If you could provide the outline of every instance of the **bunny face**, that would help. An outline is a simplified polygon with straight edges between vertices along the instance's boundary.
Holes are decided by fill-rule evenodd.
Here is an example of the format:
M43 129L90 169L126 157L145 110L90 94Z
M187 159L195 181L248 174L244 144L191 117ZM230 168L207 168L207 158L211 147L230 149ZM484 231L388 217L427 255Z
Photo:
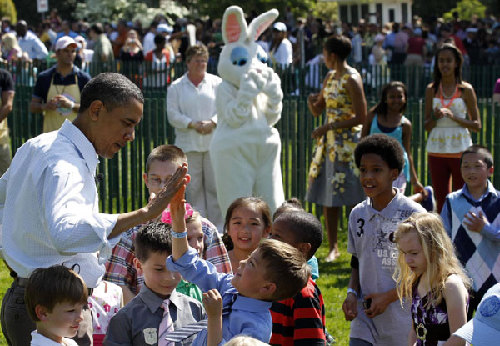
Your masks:
M225 10L222 26L222 34L225 45L222 50L219 60L218 67L219 76L233 85L238 88L240 84L241 77L251 69L255 70L259 73L267 67L267 55L263 49L255 41L278 16L277 10L273 9L255 18L248 27L244 18L242 9L236 6L232 6Z

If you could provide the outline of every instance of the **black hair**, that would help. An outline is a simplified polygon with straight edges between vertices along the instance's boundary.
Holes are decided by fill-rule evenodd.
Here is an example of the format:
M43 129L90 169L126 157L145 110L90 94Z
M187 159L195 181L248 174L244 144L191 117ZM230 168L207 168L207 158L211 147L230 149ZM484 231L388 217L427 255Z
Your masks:
M341 35L333 35L328 38L325 42L323 48L329 53L335 53L340 60L345 61L349 55L352 49L351 41L348 37Z
M116 107L129 105L132 100L135 100L142 104L144 103L144 98L140 89L129 79L123 75L118 73L100 73L86 84L81 93L81 100L79 113L83 112L89 108L92 102L99 100L102 102L108 111L112 111Z
M155 35L154 39L154 43L157 47L165 45L166 41L166 37L163 34L159 33Z
M311 243L311 248L306 258L309 259L316 253L317 249L321 246L323 237L322 224L314 215L305 211L297 210L288 210L279 215L274 222L283 222L287 224L287 228L293 233L296 241L302 243Z
M90 30L94 31L95 33L99 35L103 33L104 31L103 25L100 23L94 23L90 28Z
M151 252L161 253L165 253L168 255L172 255L172 247L171 226L161 222L149 222L138 231L134 243L136 256L143 264L150 256Z
M280 215L285 212L291 210L299 210L304 211L302 204L299 199L295 197L291 197L291 198L282 203L276 210L273 214L272 217L273 221Z
M435 93L437 93L442 77L441 73L439 69L438 62L439 54L446 50L451 51L454 56L457 65L454 72L457 84L460 85L462 82L462 73L463 57L461 51L452 43L445 43L440 47L438 48L435 54L435 65L433 73L433 83L432 85Z
M462 163L463 157L467 154L477 153L478 154L482 156L481 159L487 166L487 168L489 168L493 167L493 160L491 152L485 147L480 145L475 144L467 148L462 154L460 160L460 166Z
M399 81L391 81L390 83L386 84L383 88L381 92L381 98L379 103L374 107L373 112L378 115L381 116L387 115L387 97L390 90L397 88L402 88L404 93L405 98L405 102L400 112L405 112L407 105L407 89L404 83Z
M384 134L373 134L362 139L358 144L354 151L355 161L358 168L360 167L361 159L363 155L370 154L375 154L381 157L384 162L386 162L390 169L398 169L398 173L401 173L404 163L404 152L400 143L395 139Z

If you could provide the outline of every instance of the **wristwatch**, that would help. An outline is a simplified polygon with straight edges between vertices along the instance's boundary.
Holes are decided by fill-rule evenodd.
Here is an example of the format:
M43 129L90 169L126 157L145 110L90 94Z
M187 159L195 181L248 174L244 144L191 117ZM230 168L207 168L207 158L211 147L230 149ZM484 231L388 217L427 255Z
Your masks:
M358 295L356 291L357 290L351 289L353 288L348 288L347 290L347 294L351 293L355 295L357 298L358 296Z

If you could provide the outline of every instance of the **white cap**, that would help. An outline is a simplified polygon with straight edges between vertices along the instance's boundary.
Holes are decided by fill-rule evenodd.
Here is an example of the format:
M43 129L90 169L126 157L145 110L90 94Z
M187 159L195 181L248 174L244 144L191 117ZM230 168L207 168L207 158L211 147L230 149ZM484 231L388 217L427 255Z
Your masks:
M67 48L68 46L73 45L75 49L78 47L78 46L75 40L72 38L68 36L63 36L57 40L55 49L56 51L58 50Z
M79 35L74 38L76 39L74 39L77 44L78 48L80 48L80 50L83 46L83 44L86 44L86 41L84 37L80 35Z
M489 289L483 297L478 307L474 318L457 330L454 334L474 345L493 345L500 339L500 283L497 283Z
M285 24L281 22L277 22L273 25L273 29L281 32L287 32L287 28Z
M169 25L165 23L160 23L162 24L158 24L157 29L157 33L164 33L171 34L173 32L173 28Z

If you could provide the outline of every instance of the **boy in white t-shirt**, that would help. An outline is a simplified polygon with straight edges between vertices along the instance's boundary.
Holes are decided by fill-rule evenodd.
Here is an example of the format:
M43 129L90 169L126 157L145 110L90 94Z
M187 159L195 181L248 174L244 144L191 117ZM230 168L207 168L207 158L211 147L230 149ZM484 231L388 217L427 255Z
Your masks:
M404 161L402 148L398 141L383 134L373 134L360 141L354 152L356 164L360 171L360 180L365 193L368 198L353 209L349 217L348 250L352 255L351 267L352 271L346 298L342 306L346 320L351 321L350 346L371 345L397 346L406 344L411 325L410 310L402 307L397 298L396 284L392 277L397 260L398 250L391 237L400 222L406 219L414 212L425 212L425 209L402 194L392 187L392 183L401 172Z
M83 319L82 312L87 303L88 291L84 282L80 276L73 271L61 265L58 265L47 268L40 268L35 270L31 275L26 286L25 297L26 307L30 316L36 324L36 330L31 333L32 337L31 346L53 346L57 345L72 346L77 346L76 341L69 339L76 336L80 323Z

